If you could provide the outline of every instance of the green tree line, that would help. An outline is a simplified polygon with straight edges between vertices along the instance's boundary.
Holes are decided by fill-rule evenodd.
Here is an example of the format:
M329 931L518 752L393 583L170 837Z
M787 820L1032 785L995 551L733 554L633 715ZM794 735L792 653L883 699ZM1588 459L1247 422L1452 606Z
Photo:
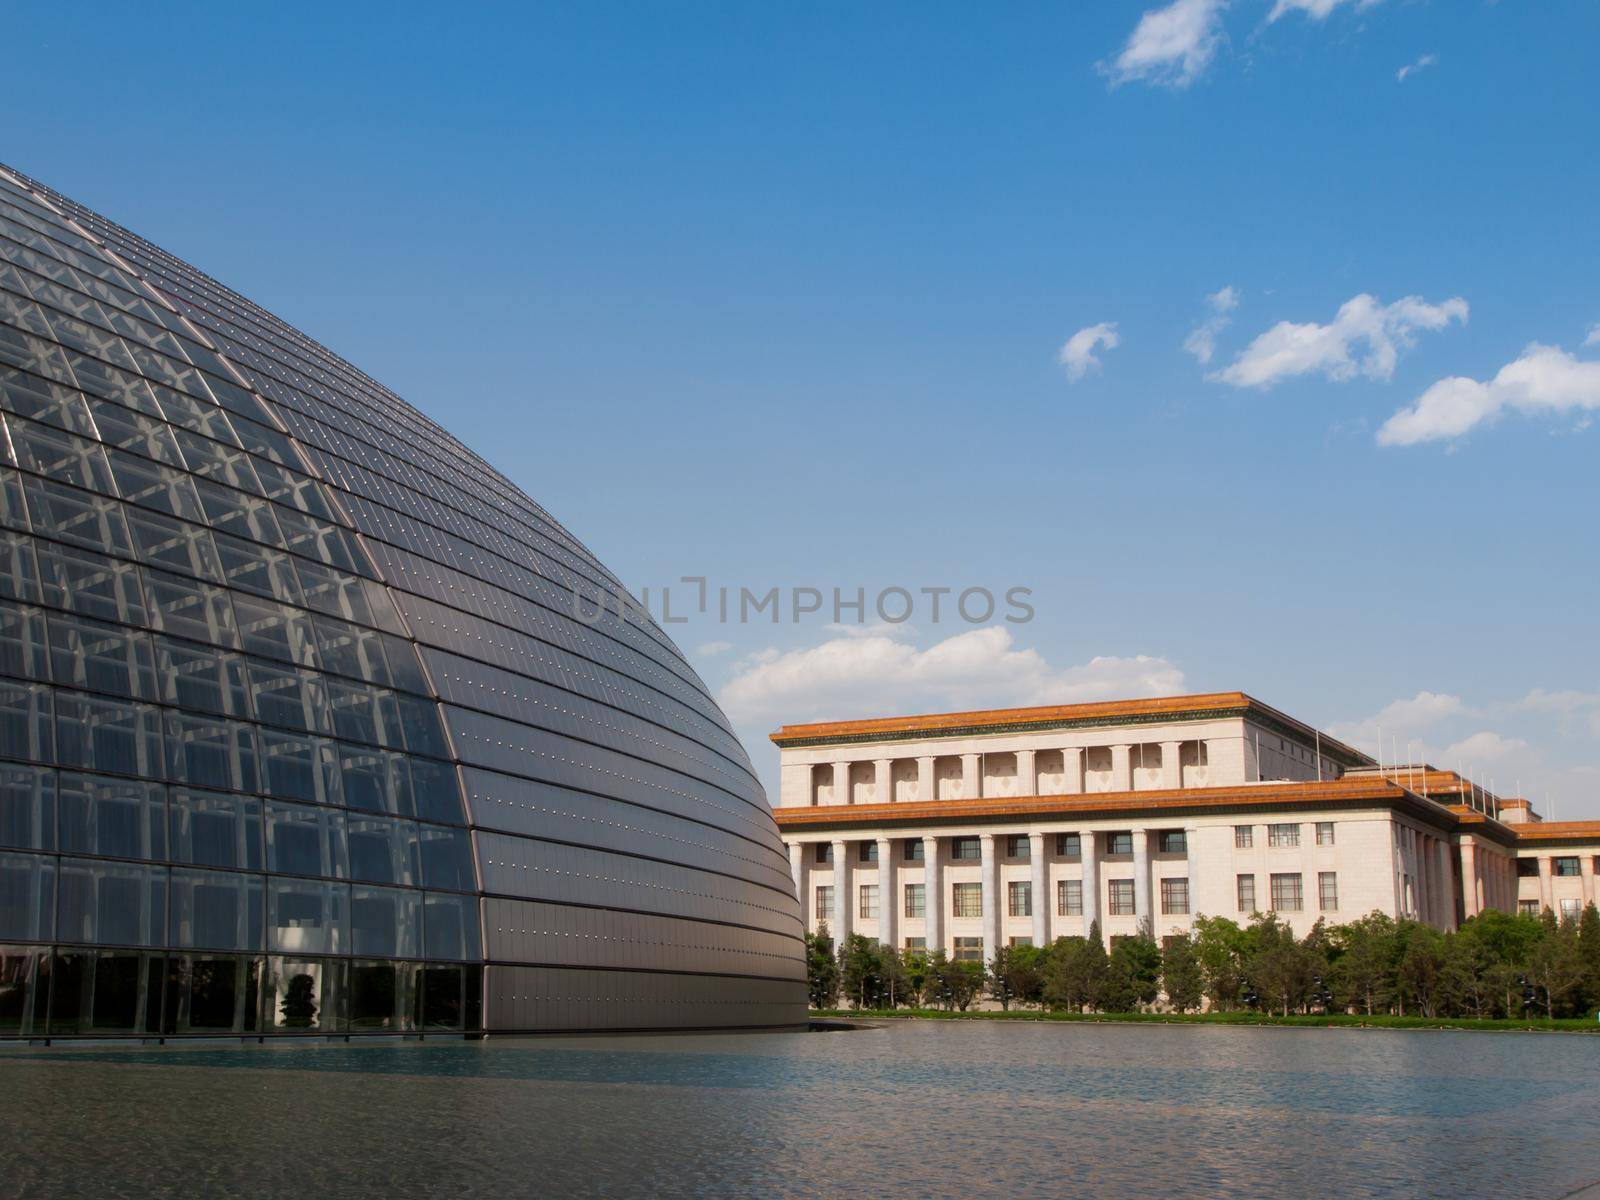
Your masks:
M1078 1012L1208 1011L1290 1014L1339 1013L1392 1016L1502 1018L1587 1016L1600 1009L1600 914L1592 903L1575 920L1486 910L1450 933L1376 912L1347 924L1318 923L1301 939L1274 914L1258 914L1245 925L1224 917L1196 917L1192 932L1156 940L1147 933L1116 938L1107 952L1097 923L1086 937L1063 937L1046 946L1004 946L986 963L952 960L943 952L901 951L856 934L835 948L825 925L806 937L811 1007L887 1010L903 1007L966 1010L985 998L1004 1008L1029 1007Z

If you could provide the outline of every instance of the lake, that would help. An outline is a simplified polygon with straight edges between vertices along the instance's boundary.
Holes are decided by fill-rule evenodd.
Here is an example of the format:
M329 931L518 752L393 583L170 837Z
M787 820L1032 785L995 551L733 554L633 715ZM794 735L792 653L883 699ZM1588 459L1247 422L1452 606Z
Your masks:
M0 1162L8 1196L508 1196L592 1193L616 1196L1197 1196L1364 1197L1561 1196L1600 1180L1600 1038L1552 1035L1131 1025L913 1022L846 1032L387 1044L0 1049Z

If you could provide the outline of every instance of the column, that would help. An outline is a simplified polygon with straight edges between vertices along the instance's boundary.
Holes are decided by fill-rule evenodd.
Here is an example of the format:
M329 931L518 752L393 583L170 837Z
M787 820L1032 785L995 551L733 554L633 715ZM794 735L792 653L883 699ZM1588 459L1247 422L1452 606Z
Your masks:
M1592 853L1585 853L1580 856L1580 870L1582 882L1582 902L1585 907L1595 902L1595 886L1594 857Z
M899 914L897 903L897 865L894 854L895 843L886 837L878 837L877 842L879 900L878 939L881 946L895 948L898 944L896 933Z
M1084 789L1083 767L1084 755L1083 749L1079 747L1068 747L1063 750L1065 777L1063 791L1067 794L1081 794Z
M1475 843L1470 836L1462 837L1459 850L1461 866L1462 880L1463 914L1467 919L1476 916L1482 907L1482 898L1479 891Z
M997 869L994 834L981 834L980 839L980 871L981 877L983 954L986 962L993 957L1000 945L1000 906L997 894Z
M1032 939L1035 947L1042 947L1048 944L1050 927L1049 916L1052 910L1053 897L1048 894L1048 863L1045 852L1046 838L1043 833L1029 833L1029 840L1032 907Z
M1414 850L1418 915L1420 920L1426 923L1432 921L1431 872L1429 839L1419 832L1414 835Z
M797 842L791 842L787 846L792 879L796 894L800 902L803 915L806 907L806 897L803 885L805 865L804 845Z
M1439 881L1440 909L1439 915L1441 928L1447 931L1455 929L1457 924L1457 907L1455 901L1456 890L1449 844L1440 838L1435 840L1435 851L1436 873Z
M1541 855L1538 860L1541 911L1554 908L1552 896L1552 858L1547 855Z
M875 803L885 804L893 802L892 783L892 772L890 760L880 759L875 762L875 792L874 799Z
M930 801L937 798L934 771L934 758L925 756L917 758L918 778L917 797L918 801Z
M1193 826L1187 826L1185 830L1186 868L1188 884L1189 912L1191 920L1200 913L1197 871L1197 829Z
M1162 742L1162 788L1177 789L1182 787L1181 766L1181 741Z
M1131 744L1112 745L1112 777L1110 790L1116 792L1132 790L1131 763Z
M836 762L832 764L833 770L833 787L836 804L846 805L852 802L850 794L849 780L850 764L846 762Z
M962 772L962 798L971 800L981 796L980 754L961 754Z
M854 908L850 897L851 877L851 866L848 857L854 843L836 839L832 842L833 860L833 877L835 917L833 925L833 933L836 946L842 946L851 931L851 918Z
M1085 831L1080 835L1082 887L1083 931L1085 938L1089 935L1091 927L1099 918L1100 884L1099 880L1097 847L1098 835L1091 831Z
M943 934L942 911L943 893L939 852L939 837L925 836L922 840L924 851L925 933L925 946L929 954L943 948Z
M1036 765L1036 752L1032 750L1020 750L1016 752L1017 764L1017 796L1035 796L1038 792Z
M1135 898L1135 916L1139 928L1154 933L1154 924L1151 918L1151 869L1148 832L1143 829L1135 829L1132 834Z

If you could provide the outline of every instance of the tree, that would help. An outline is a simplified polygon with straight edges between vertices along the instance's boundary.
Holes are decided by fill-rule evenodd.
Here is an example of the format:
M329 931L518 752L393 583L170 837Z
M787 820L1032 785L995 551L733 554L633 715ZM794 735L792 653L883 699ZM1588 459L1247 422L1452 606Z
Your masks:
M1291 929L1279 920L1276 914L1257 914L1249 931L1253 943L1246 961L1247 976L1255 987L1262 1007L1287 1016L1291 1007L1298 1008L1303 1005L1317 975L1317 962L1311 952L1296 940Z
M1339 1003L1346 1008L1357 1008L1370 1017L1379 1009L1388 1007L1392 993L1392 982L1397 954L1395 922L1380 911L1338 928L1334 936L1340 951L1330 967L1331 982Z
M1170 1006L1179 1013L1200 1009L1205 987L1205 979L1193 940L1187 935L1178 935L1167 939L1163 950L1161 968L1162 986Z
M880 955L876 941L861 934L851 934L839 951L839 970L842 989L857 1009L875 1007L883 985Z
M1402 996L1409 998L1421 1015L1432 1018L1439 1015L1441 996L1444 990L1447 959L1445 936L1432 927L1407 921L1405 948L1398 964L1398 977Z
M1052 1008L1067 1011L1078 1011L1099 1006L1105 984L1108 961L1103 945L1098 922L1093 922L1088 937L1060 937L1051 947L1048 955L1043 988L1044 1001Z
M924 965L926 980L924 987L923 998L925 1003L951 1011L956 1007L951 990L951 962L941 947L926 957Z
M1542 997L1547 1017L1553 1018L1558 1008L1565 1009L1567 998L1578 989L1584 978L1584 965L1579 950L1577 922L1570 920L1558 924L1550 910L1545 910L1544 919L1545 936L1533 948L1528 961L1527 977Z
M302 973L290 978L280 1006L285 1028L309 1028L314 1025L318 1007L315 997L315 981L311 975Z
M984 965L980 962L964 960L949 963L945 969L947 985L952 1007L960 1011L966 1011L982 992L985 975Z
M1584 909L1578 922L1576 940L1581 967L1582 979L1580 986L1580 1007L1585 1015L1592 1013L1600 1006L1600 913L1592 901Z
M840 987L839 973L826 923L821 923L814 934L805 934L809 1005L814 1009L829 1009L837 1004Z
M1143 933L1117 939L1108 960L1101 1007L1108 1012L1133 1012L1154 1001L1159 992L1161 951L1152 938Z
M1000 1003L1003 1010L1008 1010L1012 1003L1038 1004L1042 998L1047 954L1044 949L1027 945L1001 947L990 961L985 983L986 993Z
M878 966L881 985L880 1003L890 1009L897 1008L912 992L907 961L908 956L891 946L879 946L878 951Z
M1205 981L1205 991L1215 1011L1233 1011L1240 1007L1244 979L1243 956L1246 940L1244 932L1237 923L1227 918L1197 916L1194 922L1194 946Z

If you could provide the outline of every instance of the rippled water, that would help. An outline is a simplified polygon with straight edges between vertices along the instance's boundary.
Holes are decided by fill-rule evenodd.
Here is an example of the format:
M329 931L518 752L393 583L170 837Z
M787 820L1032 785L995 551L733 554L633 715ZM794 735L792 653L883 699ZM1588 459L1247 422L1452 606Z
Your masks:
M1544 1035L1050 1024L910 1023L854 1032L371 1045L0 1050L0 1178L11 1196L501 1196L591 1194L622 1196L1194 1196L1562 1196L1600 1179L1600 1038Z

